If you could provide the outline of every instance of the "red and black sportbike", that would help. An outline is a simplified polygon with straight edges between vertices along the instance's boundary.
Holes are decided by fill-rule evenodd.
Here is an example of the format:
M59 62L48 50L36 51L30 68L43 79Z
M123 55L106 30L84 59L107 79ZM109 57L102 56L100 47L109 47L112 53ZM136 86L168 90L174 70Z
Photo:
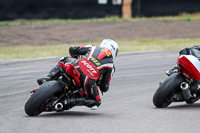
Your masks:
M200 99L200 61L195 57L191 55L182 55L177 59L178 71L178 72L171 75L166 79L162 82L160 84L158 88L153 97L153 104L158 108L163 108L167 107L173 102L185 102L189 104L191 104L195 102Z
M48 81L43 84L33 91L33 93L26 103L24 108L27 115L32 116L36 116L43 112L56 111L60 112L61 111L67 110L71 108L68 104L70 102L67 100L74 98L79 98L80 102L84 99L84 106L88 106L94 103L94 101L89 99L87 99L85 91L80 87L77 87L81 84L79 80L80 74L72 64L68 63L63 64L65 63L60 62L59 64L60 68L60 75L58 79L56 80ZM92 77L94 79L98 79L99 75L99 74L98 70L94 69L93 68L91 62L83 58L78 60L79 62L80 68L87 72L88 72L88 77L90 73Z

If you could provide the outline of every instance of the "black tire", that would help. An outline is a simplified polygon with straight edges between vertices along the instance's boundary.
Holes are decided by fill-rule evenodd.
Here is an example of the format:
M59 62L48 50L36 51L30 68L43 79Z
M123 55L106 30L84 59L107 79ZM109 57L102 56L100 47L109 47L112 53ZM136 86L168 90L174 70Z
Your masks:
M186 101L187 104L193 104L197 101Z
M31 96L26 103L24 108L27 115L32 116L36 116L43 112L44 111L44 107L42 107L48 99L52 97L56 93L62 91L62 87L60 83L57 81L51 81L47 82L39 87L37 91L33 94Z
M175 90L180 89L180 87L179 87L181 83L185 81L185 79L183 75L181 74L174 74L170 76L161 83L159 87L155 93L153 97L153 104L158 108L163 108L167 107L171 104L171 100L170 102L169 99L172 94Z

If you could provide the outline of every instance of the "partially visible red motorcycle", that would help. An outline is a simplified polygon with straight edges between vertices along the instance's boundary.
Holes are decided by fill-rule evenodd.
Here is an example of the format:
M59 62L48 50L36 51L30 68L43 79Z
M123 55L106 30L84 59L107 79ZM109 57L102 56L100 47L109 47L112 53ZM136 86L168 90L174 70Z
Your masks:
M200 99L200 61L195 57L191 55L182 55L177 59L178 71L178 72L171 75L162 82L160 83L158 88L155 93L153 97L153 104L158 108L163 108L167 107L173 102L185 102L189 104L193 104L194 103L198 100Z

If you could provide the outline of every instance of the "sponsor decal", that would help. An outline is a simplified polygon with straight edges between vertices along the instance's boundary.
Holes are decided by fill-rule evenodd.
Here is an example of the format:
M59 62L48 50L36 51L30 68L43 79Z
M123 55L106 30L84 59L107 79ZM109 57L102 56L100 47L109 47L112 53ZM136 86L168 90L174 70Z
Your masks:
M84 60L82 61L81 61L88 69L89 70L90 70L91 73L97 73L93 67L87 62ZM88 71L88 72L89 72L90 71Z
M104 51L108 57L109 56L112 54L110 50L106 48Z
M93 63L88 60L84 58L80 59L79 60L79 64L80 68L84 74L90 78L97 80L99 77L99 72L97 68Z
M98 55L97 59L100 60L107 56L110 57L108 56L112 55L111 51L107 48L105 48L101 50L101 54Z
M97 66L98 68L101 64L97 61L99 60L95 59L92 55L90 58L92 62L94 62Z

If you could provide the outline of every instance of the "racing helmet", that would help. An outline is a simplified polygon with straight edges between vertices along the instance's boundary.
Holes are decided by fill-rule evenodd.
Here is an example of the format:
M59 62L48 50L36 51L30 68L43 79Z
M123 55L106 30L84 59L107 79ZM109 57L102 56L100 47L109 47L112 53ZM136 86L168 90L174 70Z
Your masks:
M114 41L110 39L105 39L101 42L100 47L104 48L108 48L111 52L112 53L113 61L115 59L118 53L118 48L119 50L118 44Z

